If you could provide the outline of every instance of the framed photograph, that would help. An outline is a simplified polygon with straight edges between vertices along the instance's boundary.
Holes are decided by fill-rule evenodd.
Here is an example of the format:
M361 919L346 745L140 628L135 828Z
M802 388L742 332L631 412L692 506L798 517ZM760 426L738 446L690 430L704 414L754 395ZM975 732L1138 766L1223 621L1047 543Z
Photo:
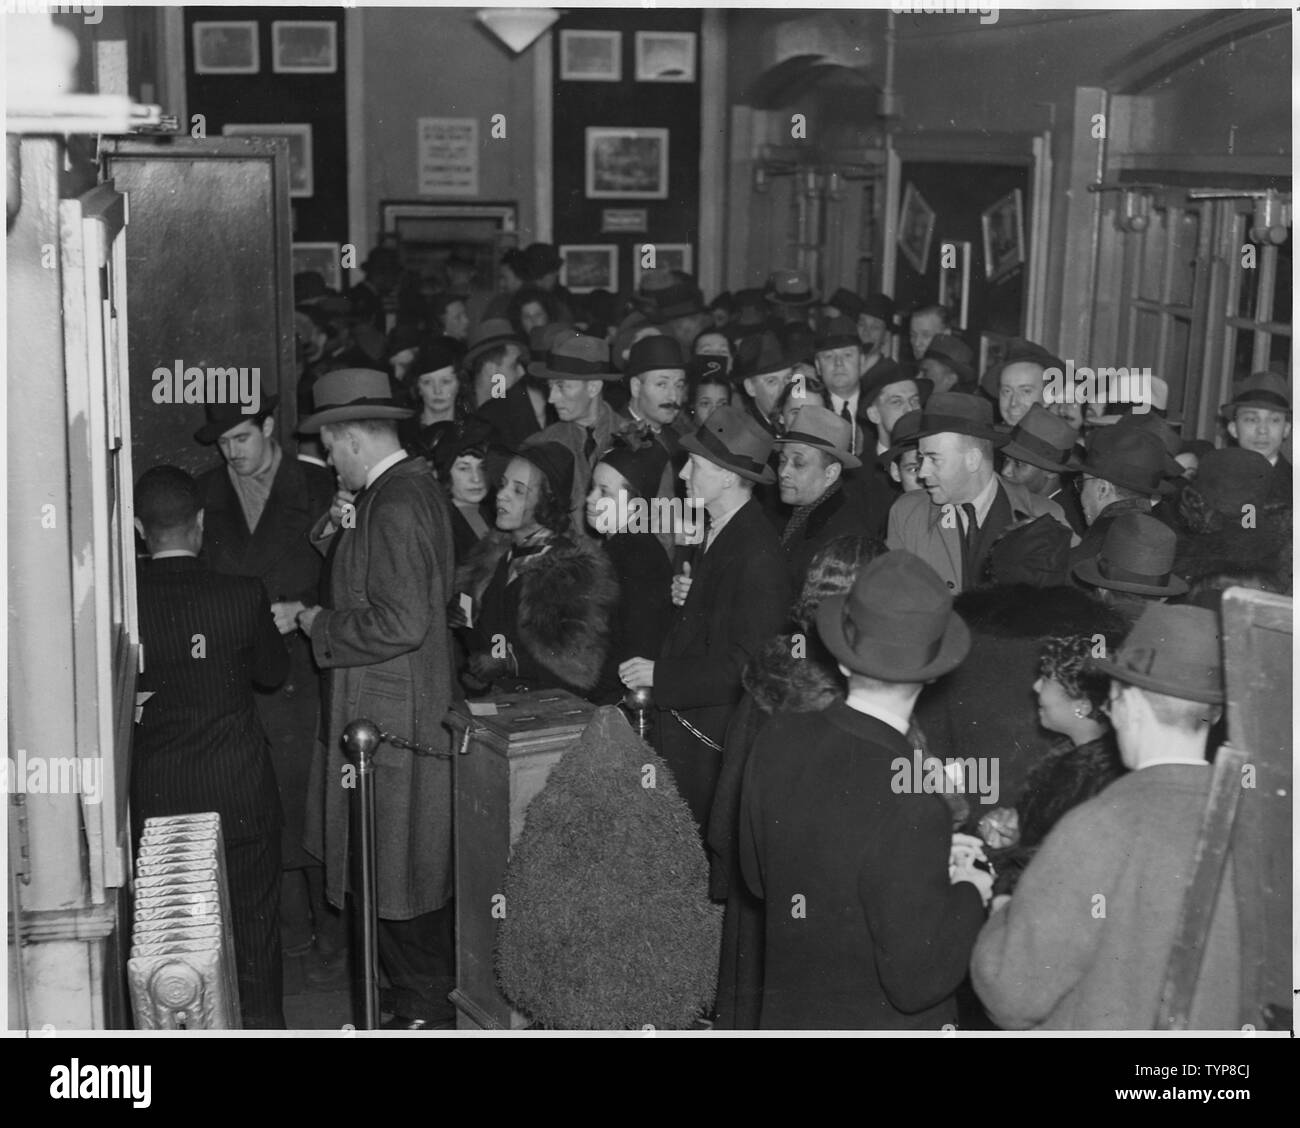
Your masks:
M560 284L575 293L586 293L598 289L617 292L617 259L618 249L615 244L601 245L561 245L557 251L564 260L559 276Z
M639 128L587 127L586 132L586 197L594 199L634 199L643 198L666 199L668 194L668 160L669 130L665 128Z
M619 82L622 78L622 35L620 31L566 30L560 33L561 80Z
M646 260L648 247L654 246L654 269L678 270L688 274L692 272L693 258L691 244L639 243L633 247L633 290L639 290L643 271L653 268L642 266Z
M292 248L292 262L294 275L304 272L316 272L322 275L328 288L337 292L342 290L342 278L340 244L336 243L322 242L309 242L307 243L293 243Z
M1005 335L987 332L981 332L979 346L979 375L981 380L991 367L1001 361L1006 351L1008 339Z
M987 278L991 280L1002 278L1024 263L1023 204L1021 190L1015 188L981 213L984 258Z
M193 52L195 74L257 74L260 69L260 61L256 21L202 21L193 24Z
M673 82L690 83L696 81L696 33L690 32L637 31L635 38L636 82Z
M969 241L941 240L939 244L940 275L937 302L952 311L959 328L967 329L970 282L971 245Z
M337 72L337 24L332 21L272 21L273 72L297 74L332 74Z
M311 197L314 193L314 182L312 156L312 126L308 124L286 124L278 123L254 124L240 123L223 126L223 136L284 136L289 142L290 170L290 196L297 198Z
M906 186L901 205L898 229L898 246L917 273L925 274L936 215L934 211L924 199L910 180Z

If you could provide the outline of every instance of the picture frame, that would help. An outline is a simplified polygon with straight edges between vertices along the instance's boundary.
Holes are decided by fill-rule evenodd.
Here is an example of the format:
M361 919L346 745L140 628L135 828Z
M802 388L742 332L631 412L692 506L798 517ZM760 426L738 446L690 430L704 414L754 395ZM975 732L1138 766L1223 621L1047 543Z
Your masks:
M608 208L601 211L601 234L628 233L645 233L648 229L648 208Z
M951 311L955 316L957 327L963 330L968 329L968 309L969 305L971 245L969 241L940 240L939 247L940 272L937 302Z
M338 70L337 39L338 25L333 21L304 21L278 20L272 22L273 72L289 74L334 74Z
M913 183L909 181L906 186L900 208L897 240L899 248L909 263L918 274L925 274L935 224L936 214Z
M594 30L562 30L560 34L560 79L567 81L621 82L622 78L622 33L618 31Z
M255 74L260 72L260 56L256 21L196 21L192 28L193 63L194 73L218 75Z
M696 81L697 36L695 32L637 31L635 38L636 82L663 82L692 83Z
M559 277L560 285L574 293L588 293L601 288L615 294L618 289L618 247L613 244L595 245L560 245L557 250L563 261Z
M981 331L979 339L979 377L982 382L985 374L996 364L1002 360L1006 352L1008 338L1001 334Z
M1007 276L1024 263L1025 256L1022 191L1015 188L980 213L986 278L992 282Z
M316 271L322 275L328 288L336 292L341 292L343 283L340 244L328 242L292 243L292 265L294 274L309 271Z
M308 198L314 195L314 181L312 147L312 126L307 123L236 123L223 126L223 136L284 136L289 142L290 172L290 196L294 198Z
M639 243L633 246L633 291L639 291L642 276L647 268L643 267L645 247L653 245L655 252L655 269L679 270L688 274L692 273L693 261L693 248L691 244L683 243Z
M585 194L588 199L666 199L668 195L669 130L665 128L587 127L585 131Z

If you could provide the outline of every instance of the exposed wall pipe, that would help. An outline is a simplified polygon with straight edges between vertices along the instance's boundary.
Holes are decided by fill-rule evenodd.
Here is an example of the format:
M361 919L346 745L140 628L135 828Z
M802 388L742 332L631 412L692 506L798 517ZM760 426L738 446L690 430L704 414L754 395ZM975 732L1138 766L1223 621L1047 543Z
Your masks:
M1095 317L1099 287L1099 276L1101 245L1101 228L1104 204L1102 193L1096 192L1094 198L1091 238L1091 264L1086 338L1083 343L1088 355L1092 352ZM1109 90L1102 90L1101 112L1103 123L1102 135L1098 144L1094 180L1095 185L1103 183L1105 178L1108 139L1111 125L1109 111L1111 97Z

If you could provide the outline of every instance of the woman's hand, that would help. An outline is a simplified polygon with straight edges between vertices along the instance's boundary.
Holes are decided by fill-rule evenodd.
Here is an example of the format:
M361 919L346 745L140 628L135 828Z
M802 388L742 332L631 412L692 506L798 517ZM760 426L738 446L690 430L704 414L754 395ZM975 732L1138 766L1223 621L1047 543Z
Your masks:
M979 835L990 848L1001 849L1016 845L1019 839L1018 813L1016 809L1011 807L999 807L981 818L977 827Z

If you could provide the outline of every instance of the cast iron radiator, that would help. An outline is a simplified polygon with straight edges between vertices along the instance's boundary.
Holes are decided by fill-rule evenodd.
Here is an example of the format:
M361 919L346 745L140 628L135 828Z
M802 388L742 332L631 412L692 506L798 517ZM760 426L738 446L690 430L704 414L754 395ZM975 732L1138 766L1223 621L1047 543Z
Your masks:
M127 969L136 1029L233 1029L241 1026L220 818L216 812L148 819L145 824L136 864L132 943Z

